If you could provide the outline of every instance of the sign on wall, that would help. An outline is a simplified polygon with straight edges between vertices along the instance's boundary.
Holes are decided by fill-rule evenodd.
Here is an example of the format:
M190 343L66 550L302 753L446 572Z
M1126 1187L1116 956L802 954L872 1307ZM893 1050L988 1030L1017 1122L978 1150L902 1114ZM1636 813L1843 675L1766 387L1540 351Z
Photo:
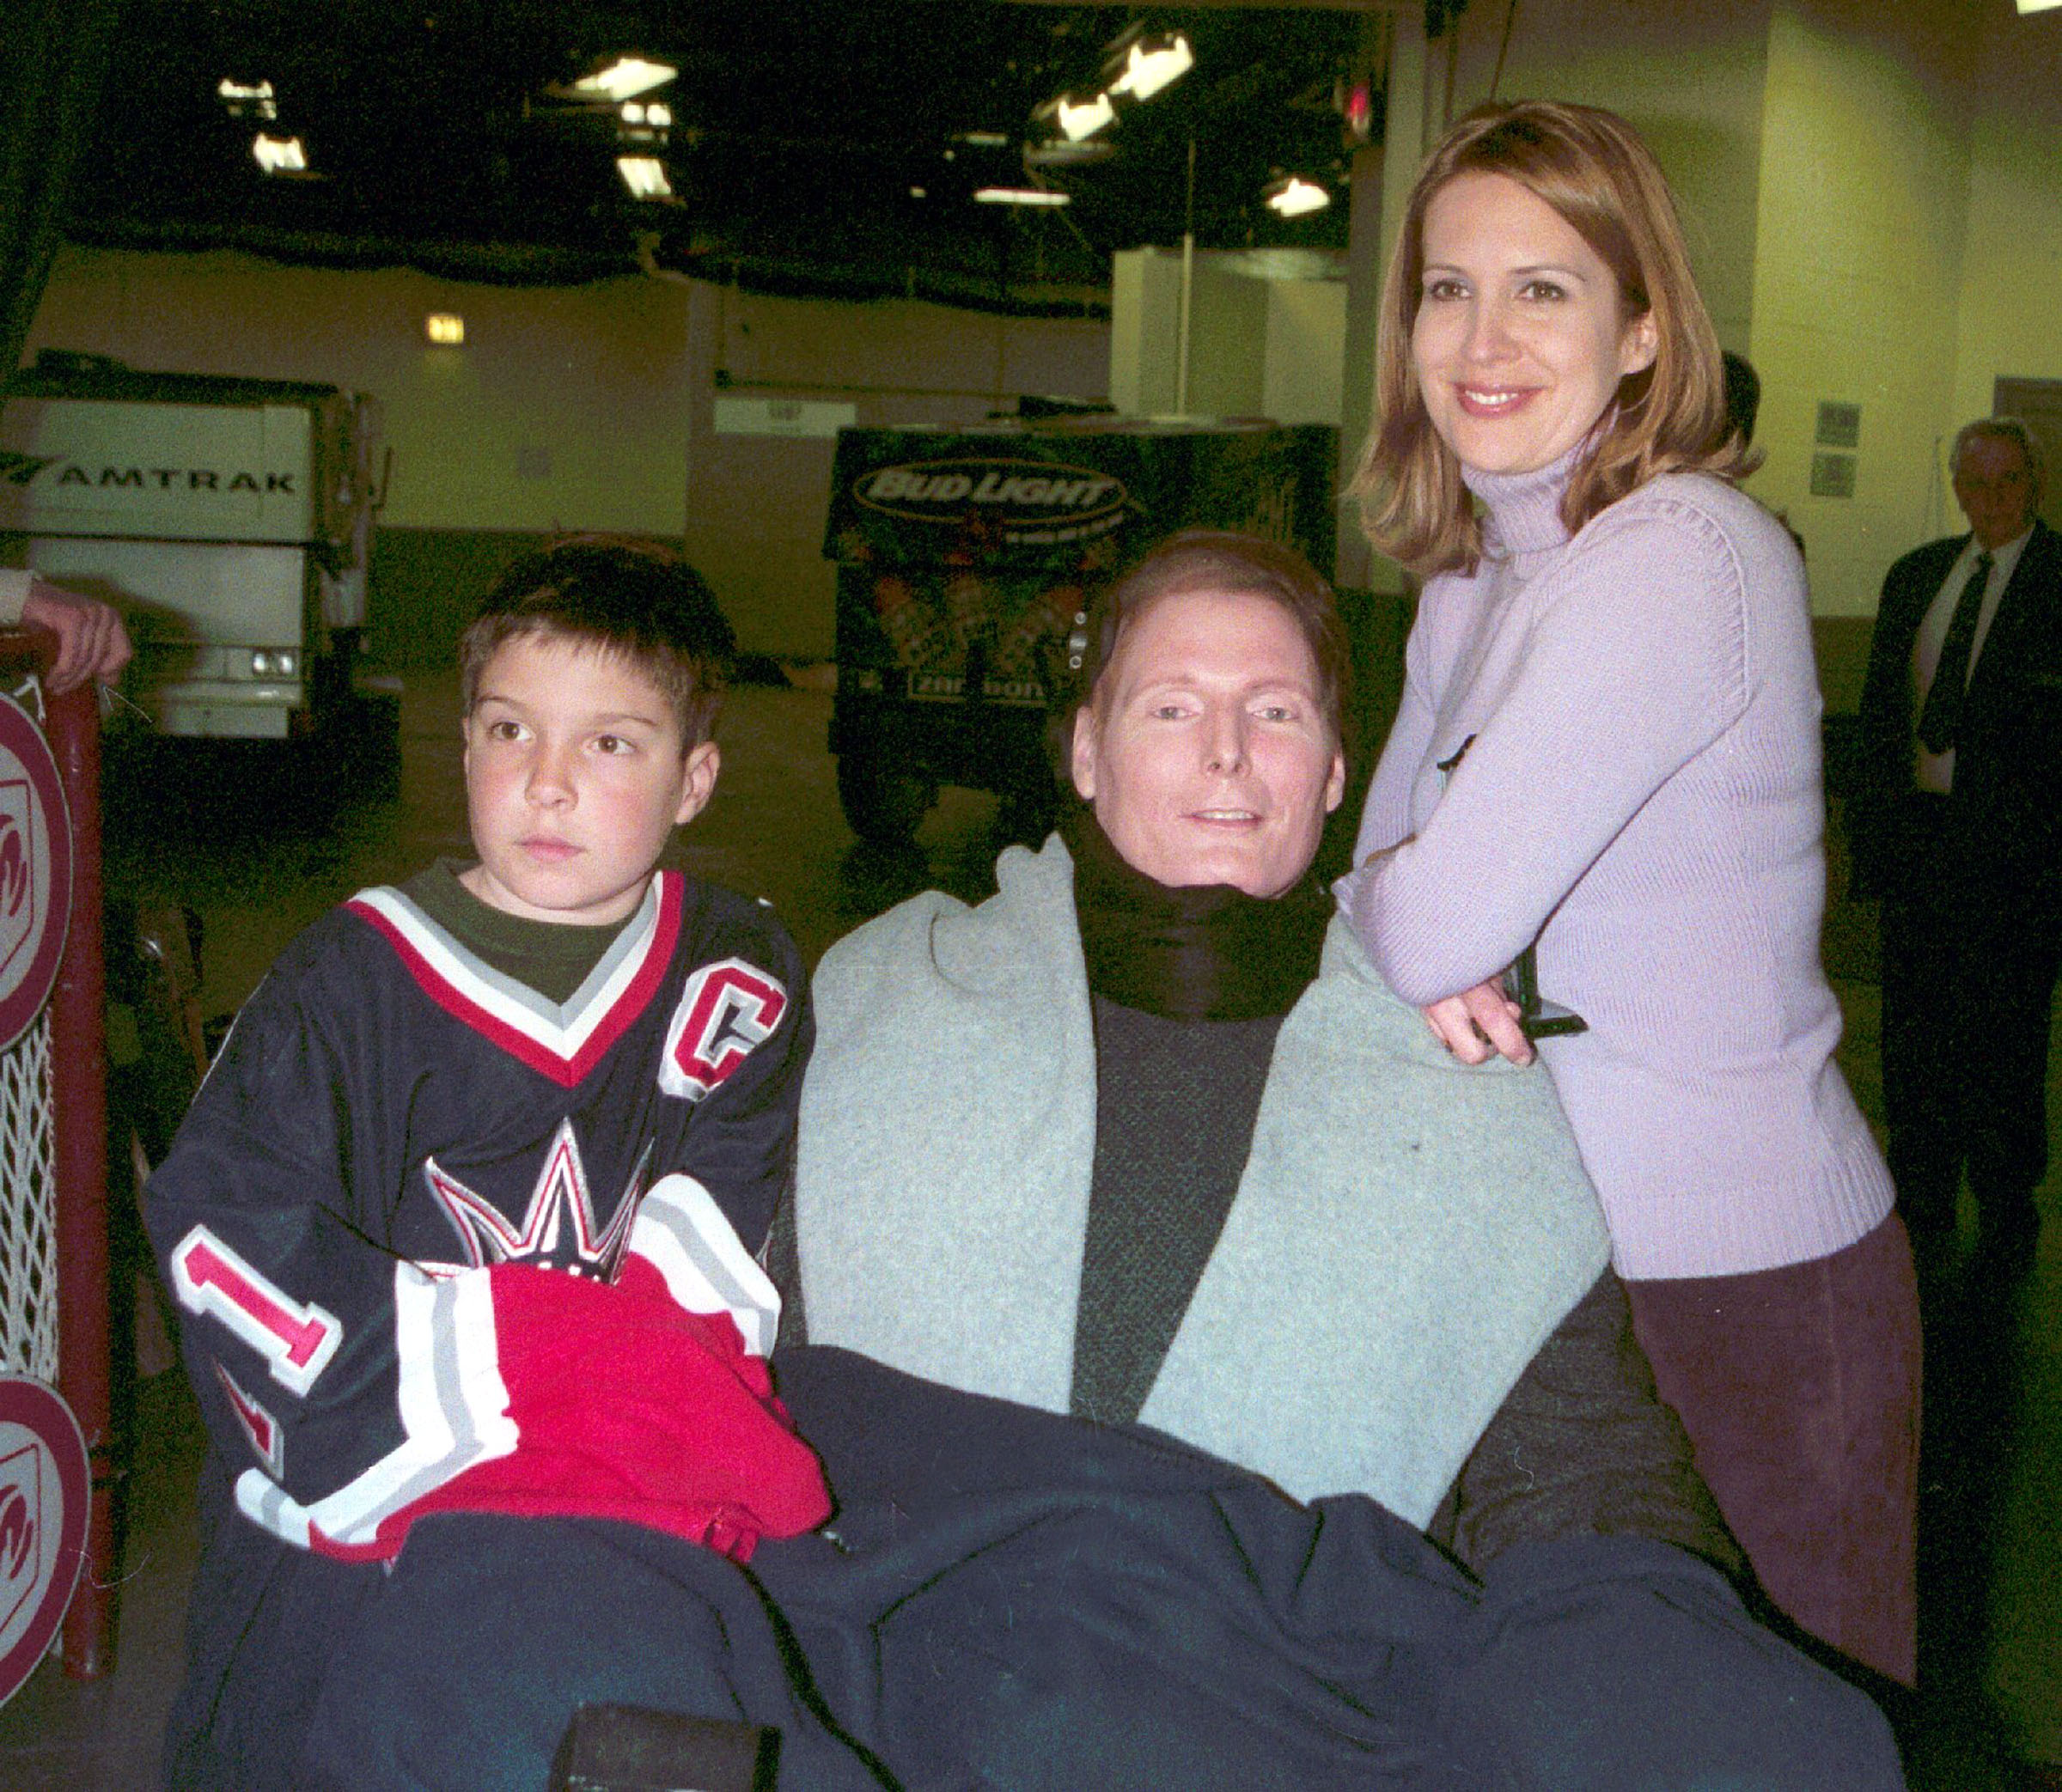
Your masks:
M715 431L719 435L833 439L840 430L857 426L857 405L853 403L773 397L719 395L715 399Z

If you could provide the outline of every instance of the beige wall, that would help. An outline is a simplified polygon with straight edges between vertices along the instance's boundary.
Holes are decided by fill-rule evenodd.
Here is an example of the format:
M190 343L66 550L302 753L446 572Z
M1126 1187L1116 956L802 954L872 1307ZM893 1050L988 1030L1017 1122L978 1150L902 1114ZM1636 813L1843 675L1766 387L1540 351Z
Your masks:
M1967 135L1975 40L1953 0L1919 0L1892 9L1865 0L1784 0L1771 25L1761 207L1750 354L1764 382L1760 442L1768 460L1750 489L1787 515L1805 539L1816 608L1828 616L1870 613L1888 561L1938 528L1937 495L1931 491L1934 445L1951 411L1957 303L1963 265L1968 162ZM1853 497L1813 497L1809 488L1818 404L1825 399L1860 405L1862 415Z
M442 281L408 270L357 271L291 267L230 252L180 254L65 248L58 258L29 344L108 354L142 368L326 381L374 393L383 402L395 466L383 527L430 532L613 530L686 538L750 648L805 656L831 650L833 576L819 553L829 487L831 442L714 436L711 401L719 370L738 393L848 400L862 423L971 421L1025 393L1095 398L1107 391L1108 326L1099 320L1001 319L925 304L754 297L696 283L631 277L575 288L515 288ZM433 309L463 314L468 339L460 350L428 347L422 320Z
M1173 415L1178 412L1176 342L1180 302L1180 255L1149 247L1116 252L1112 267L1109 399L1119 412L1128 416Z
M2019 20L2000 8L1986 36L1974 85L1981 101L1971 124L1968 212L1960 293L1959 334L1951 412L1955 424L1989 411L1997 376L2062 379L2062 12ZM2051 488L2062 470L2051 468Z
M1238 252L1199 252L1195 257L1192 298L1188 415L1197 417L1264 417L1285 424L1319 423L1337 426L1340 417L1346 289L1342 278L1267 278ZM1113 259L1109 396L1119 411L1132 416L1173 416L1182 411L1178 398L1181 258L1180 251L1151 247L1119 252Z
M352 271L286 266L231 252L181 254L65 248L58 259L30 338L31 350L47 345L109 354L141 368L325 381L375 393L383 403L395 469L385 524L416 527L548 530L563 527L678 533L685 472L686 292L637 277L571 289L525 289L450 283L406 270ZM465 347L438 350L424 344L424 317L435 309L460 312L468 325Z
M1344 279L1268 282L1264 365L1264 410L1266 416L1284 424L1340 424L1342 401L1342 348L1345 336L1347 288Z
M1229 256L1202 251L1194 255L1190 304L1188 382L1186 406L1181 403L1180 381L1181 254L1179 249L1150 247L1119 252L1113 259L1110 396L1120 412L1136 416L1254 417L1266 414L1270 283L1232 270Z

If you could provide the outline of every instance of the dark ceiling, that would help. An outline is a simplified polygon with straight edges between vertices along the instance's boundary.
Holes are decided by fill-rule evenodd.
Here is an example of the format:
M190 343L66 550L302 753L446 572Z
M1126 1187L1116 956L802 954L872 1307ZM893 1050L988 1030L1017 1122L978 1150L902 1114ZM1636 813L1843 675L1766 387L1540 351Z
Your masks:
M69 234L82 241L145 247L241 247L285 259L364 265L401 261L454 276L516 281L594 278L633 266L640 238L662 265L775 289L914 293L1015 310L1096 309L1105 302L1112 250L1181 240L1190 142L1195 144L1194 227L1199 246L1343 246L1345 131L1337 101L1363 55L1361 16L1336 10L1015 4L1001 0L125 0L100 127ZM1127 30L1188 33L1198 65L1159 96L1121 113L1099 161L1041 163L1034 109L1065 91L1091 92ZM634 201L616 174L617 116L552 100L546 92L630 50L677 64L679 79L656 94L674 117L664 156L678 203ZM255 121L232 118L216 89L223 77L274 85L278 131L305 141L312 179L265 175L250 153ZM1289 171L1337 183L1330 210L1284 222L1260 203L1269 177ZM973 204L973 186L1031 180L1071 194L1065 211ZM967 133L1000 133L1000 146L967 143Z

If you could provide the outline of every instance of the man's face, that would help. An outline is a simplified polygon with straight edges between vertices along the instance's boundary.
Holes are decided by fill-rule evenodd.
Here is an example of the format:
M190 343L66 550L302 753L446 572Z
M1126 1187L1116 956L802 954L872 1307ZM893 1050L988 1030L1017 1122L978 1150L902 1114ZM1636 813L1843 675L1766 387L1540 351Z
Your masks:
M1335 733L1319 695L1320 678L1311 649L1290 613L1266 596L1203 588L1162 596L1126 629L1087 708L1078 714L1073 741L1072 778L1119 854L1134 868L1169 887L1226 884L1262 898L1278 896L1301 879L1316 855L1325 817L1342 798L1345 769Z
M2007 438L1980 435L1971 437L1963 448L1952 484L1955 497L1981 546L1989 551L2016 539L2030 525L2038 496L2026 456L2017 443Z

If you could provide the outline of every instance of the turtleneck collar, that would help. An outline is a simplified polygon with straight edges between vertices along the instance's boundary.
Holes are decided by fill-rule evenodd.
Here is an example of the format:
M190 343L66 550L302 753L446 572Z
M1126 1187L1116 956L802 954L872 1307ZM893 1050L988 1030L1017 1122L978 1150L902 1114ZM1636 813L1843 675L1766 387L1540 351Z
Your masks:
M1174 1020L1252 1020L1287 1012L1316 975L1333 901L1311 875L1279 896L1262 899L1229 886L1168 887L1132 868L1111 844L1090 807L1071 804L1059 828L1074 862L1077 905L1089 984L1093 992L1124 1006Z
M1462 476L1467 488L1482 503L1488 514L1487 536L1492 549L1514 557L1559 547L1571 538L1560 515L1560 504L1575 463L1589 444L1586 439L1544 467L1522 473L1501 474L1478 472L1463 466Z

